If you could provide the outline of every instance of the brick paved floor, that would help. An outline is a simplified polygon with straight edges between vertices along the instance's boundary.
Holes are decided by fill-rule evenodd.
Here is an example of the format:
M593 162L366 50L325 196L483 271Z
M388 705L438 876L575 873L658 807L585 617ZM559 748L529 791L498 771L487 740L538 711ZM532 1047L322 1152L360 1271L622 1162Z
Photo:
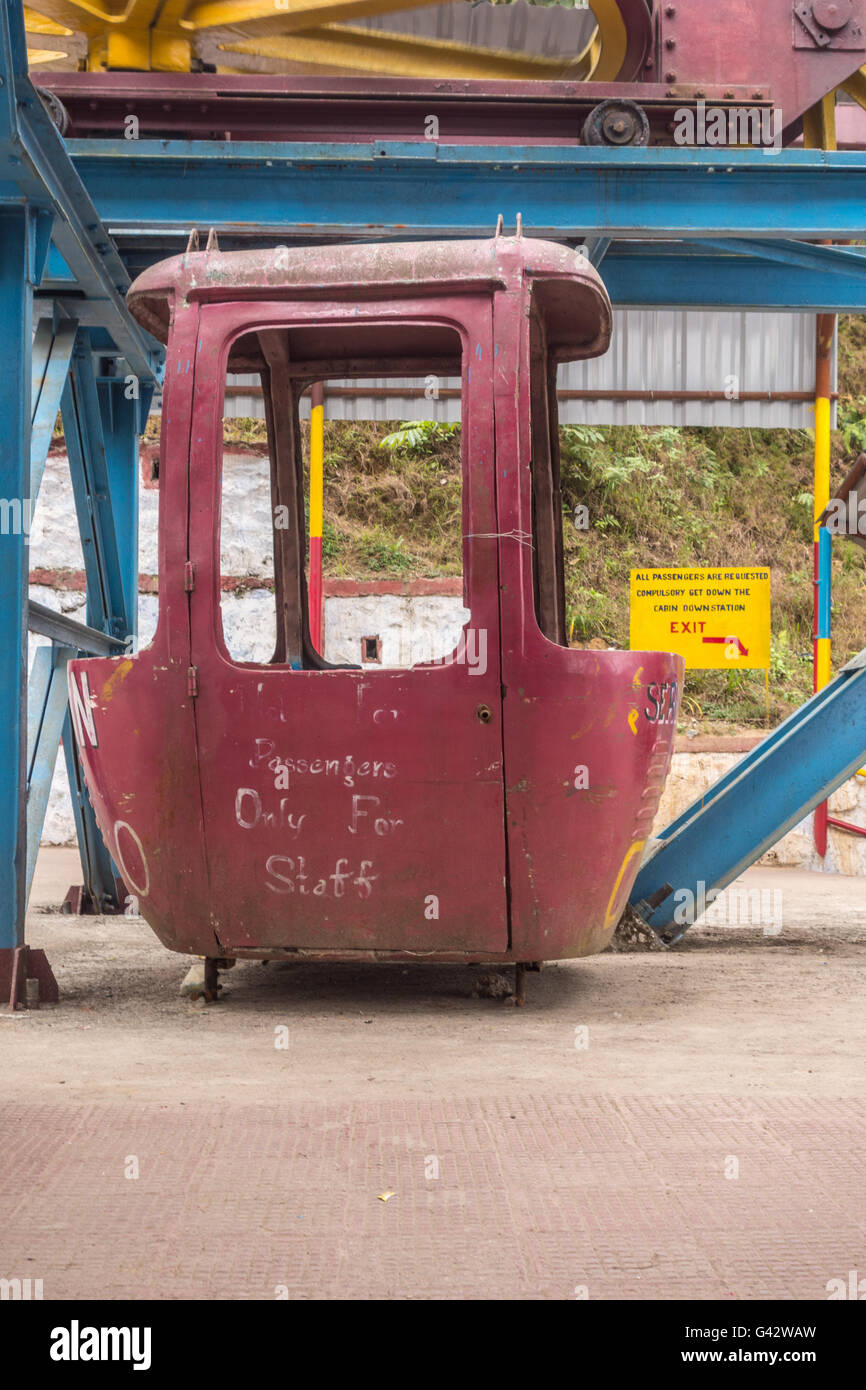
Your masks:
M11 1274L44 1278L44 1297L271 1298L282 1284L291 1298L573 1298L581 1285L591 1298L823 1298L828 1280L865 1266L866 1230L861 1167L866 1121L859 1101L628 1098L547 1094L486 1099L353 1102L339 1104L33 1105L5 1118L3 1264ZM732 1157L739 1163L739 1178L724 1176ZM140 1177L124 1176L134 1156ZM376 1196L389 1188L397 1194L386 1203Z

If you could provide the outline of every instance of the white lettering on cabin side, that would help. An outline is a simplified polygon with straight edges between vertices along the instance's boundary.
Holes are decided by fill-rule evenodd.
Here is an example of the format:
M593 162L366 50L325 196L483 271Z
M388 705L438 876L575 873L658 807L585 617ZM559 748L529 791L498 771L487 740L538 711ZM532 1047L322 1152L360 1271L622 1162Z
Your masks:
M373 861L361 859L357 873L350 865L349 858L338 858L333 871L319 878L308 870L306 859L302 856L294 857L276 854L268 857L265 868L269 877L265 884L271 891L280 894L295 894L299 896L324 896L342 899L350 886L361 900L371 897L374 883L380 875L373 873Z
M391 780L397 776L397 766L393 762L376 759L359 759L351 752L336 758L310 757L289 757L278 751L272 739L257 737L254 741L254 750L249 762L251 769L258 770L267 767L279 781L279 789L286 790L292 785L293 778L321 777L338 779L346 786L351 788L356 785L356 780Z
M380 805L381 799L376 796L365 796L354 794L352 798L351 820L348 826L349 833L356 834L361 830L371 828L369 824L366 828L358 823L363 820L371 821L373 832L380 838L394 833L398 827L404 824L404 820L373 815L373 808ZM370 810L364 809L363 803L369 803Z
M255 788L239 787L236 792L234 810L236 822L242 829L251 830L258 828L285 830L294 837L298 837L307 813L294 813L288 810L289 799L281 796L277 810L264 810L261 794Z
M80 689L75 675L70 670L68 683L70 712L78 745L82 749L88 742L93 749L99 747L94 718L94 699L90 690L88 673L84 670L80 674Z

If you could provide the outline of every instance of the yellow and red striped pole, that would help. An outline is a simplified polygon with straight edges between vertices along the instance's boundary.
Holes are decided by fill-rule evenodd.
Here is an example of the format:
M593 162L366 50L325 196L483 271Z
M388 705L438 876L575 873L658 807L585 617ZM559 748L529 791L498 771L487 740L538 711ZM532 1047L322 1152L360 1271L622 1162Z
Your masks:
M323 655L324 619L322 554L323 512L324 397L322 382L313 383L311 391L310 456L310 491L309 590L309 625L312 644L319 653Z
M818 314L817 320L814 473L814 562L813 687L815 692L824 688L831 679L831 536L827 529L816 522L829 504L832 403L832 353L837 321L834 314ZM804 144L807 149L835 150L837 146L835 113L836 95L833 91L803 115ZM813 835L817 851L823 859L827 851L828 829L828 806L826 802L816 807L813 818Z
M831 314L817 315L814 485L814 626L813 689L817 692L824 688L831 680L831 536L826 527L817 525L817 520L827 507L830 497L832 351L836 327L836 316ZM818 853L823 858L827 850L828 805L825 801L816 808L813 821L814 841Z

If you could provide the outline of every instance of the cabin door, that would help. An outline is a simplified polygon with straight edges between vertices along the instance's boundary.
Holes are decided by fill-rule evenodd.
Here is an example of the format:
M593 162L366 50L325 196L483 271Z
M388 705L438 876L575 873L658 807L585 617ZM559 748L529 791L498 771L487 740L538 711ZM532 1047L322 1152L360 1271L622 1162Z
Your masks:
M432 356L444 362L451 351L462 388L462 460L463 597L454 598L453 643L442 657L390 668L368 659L373 651L340 652L352 669L329 665L311 644L307 608L304 452L298 406L312 374L303 364L328 357L339 380L344 353L357 365L377 342L387 343L388 311L374 304L333 311L333 341L327 339L328 312L321 304L257 306L254 330L249 305L203 307L196 373L190 468L191 680L195 712L213 935L223 953L284 951L504 955L508 948L497 559L493 464L490 303L439 323L428 302L418 308L426 323L406 327L406 306L390 329L417 351L429 329ZM268 417L268 459L222 443L228 345L243 325L244 361L259 371ZM231 599L228 577L257 567L264 536L273 543L273 579L255 578L242 607ZM381 363L371 363L364 376L382 375ZM275 519L272 527L262 525L263 511Z

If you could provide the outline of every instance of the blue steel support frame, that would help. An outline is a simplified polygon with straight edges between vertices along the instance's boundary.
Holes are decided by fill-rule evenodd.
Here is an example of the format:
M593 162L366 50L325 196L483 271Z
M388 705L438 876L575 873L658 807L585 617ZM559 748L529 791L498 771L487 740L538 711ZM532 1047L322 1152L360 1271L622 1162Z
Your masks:
M0 526L0 709L0 934L0 988L9 987L10 1006L25 1002L27 980L37 980L43 998L56 998L56 984L43 954L25 945L25 910L65 712L65 667L70 656L109 634L116 651L135 634L137 598L137 488L136 443L162 355L160 347L136 325L122 300L130 279L27 76L22 8L16 0L0 5L0 362L0 497L3 511ZM29 521L39 491L54 425L62 403L88 580L88 617L94 633L73 624L51 632L51 646L38 648L27 684ZM100 908L115 898L114 870L86 807L81 845L86 878L98 887ZM34 328L34 295L40 285L52 237L65 269L72 310L55 302ZM80 774L70 737L66 744L73 784ZM94 358L109 365L100 376ZM126 375L112 377L119 360Z
M84 496L95 467L103 470L110 503L95 521L104 560L88 590L88 618L115 632L133 630L135 589L133 409L113 382L97 381L95 406L79 333L100 325L110 329L115 354L124 355L146 390L156 364L152 346L123 309L125 270L93 207L131 257L160 258L138 241L184 236L191 224L244 236L369 239L489 234L500 210L511 225L520 210L527 232L585 243L618 304L866 312L866 258L861 248L816 247L801 239L846 241L866 238L866 154L806 151L469 147L389 143L365 146L166 142L69 142L78 179L26 76L20 0L2 6L0 120L0 329L7 358L29 364L32 297L53 214L56 254L44 291L54 297L53 339L35 347L40 400L34 399L32 469L37 469L69 341L63 315L77 318L75 381L84 400L77 469ZM9 601L0 666L0 697L17 713L0 735L16 785L2 791L4 819L0 829L0 949L23 939L23 850L22 792L28 773L20 667L25 636L26 537L3 538L0 569ZM23 497L29 429L21 408L27 373L19 381L10 374L0 383L0 478L9 498ZM40 676L45 741L56 723L48 712L62 645Z

